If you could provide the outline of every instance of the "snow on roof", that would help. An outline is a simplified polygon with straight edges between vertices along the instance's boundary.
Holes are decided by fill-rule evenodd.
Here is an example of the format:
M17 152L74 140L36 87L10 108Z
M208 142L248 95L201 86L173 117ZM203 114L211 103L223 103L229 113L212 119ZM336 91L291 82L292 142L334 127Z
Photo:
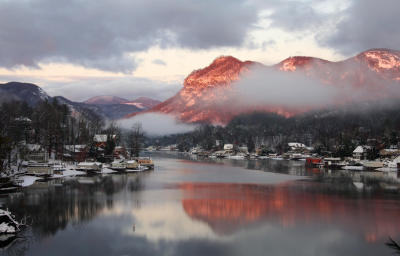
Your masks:
M92 166L96 163L90 162L82 162L77 165L84 166Z
M65 145L64 148L69 151L77 153L81 152L81 150L86 148L86 145Z
M370 149L370 146L359 146L352 152L355 153L363 153L364 151L364 149Z
M97 142L106 142L107 140L107 135L105 134L99 134L94 136L94 141ZM115 138L116 136L117 135L112 135L112 138Z
M37 144L28 144L26 145L29 151L37 151L41 149L41 145Z
M129 164L132 164L136 162L137 161L131 160L126 162Z
M233 144L225 144L224 146L224 150L228 150L226 149L230 150L228 149L233 149Z
M382 149L388 152L393 152L400 151L400 149Z
M303 144L301 143L293 142L295 143L288 143L288 146L291 147L296 147L299 148L297 147L303 148L307 147Z

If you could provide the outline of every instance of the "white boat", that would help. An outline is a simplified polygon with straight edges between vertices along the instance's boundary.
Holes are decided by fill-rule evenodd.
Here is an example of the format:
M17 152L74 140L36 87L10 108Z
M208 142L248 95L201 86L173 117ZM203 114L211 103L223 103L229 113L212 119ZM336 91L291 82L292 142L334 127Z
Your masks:
M400 156L396 158L389 162L388 163L388 168L395 168L397 169L400 164Z
M276 160L283 160L282 156L274 156L276 157L271 157L271 159Z
M259 156L259 159L269 159L271 157L267 156Z
M364 170L364 166L343 166L342 169L351 170Z

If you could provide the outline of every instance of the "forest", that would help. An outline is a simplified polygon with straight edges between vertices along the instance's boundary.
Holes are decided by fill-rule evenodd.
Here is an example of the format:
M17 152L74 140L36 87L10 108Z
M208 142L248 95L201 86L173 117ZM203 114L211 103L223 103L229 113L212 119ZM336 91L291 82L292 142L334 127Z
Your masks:
M117 135L115 140L108 139L104 151L103 155L111 155L116 145L124 144L131 149L129 153L138 155L145 134L140 124L134 124L131 130L127 130L123 131L117 123L113 120L108 120L88 108L79 108L73 114L67 105L59 103L56 97L50 101L47 100L38 102L35 106L30 105L26 102L17 100L3 101L0 105L0 173L4 173L5 170L11 170L11 166L18 166L26 157L28 153L28 149L27 144L40 144L49 154L62 155L64 152L65 145L86 145L88 149L87 156L99 159L98 148L95 146L94 139L95 134Z

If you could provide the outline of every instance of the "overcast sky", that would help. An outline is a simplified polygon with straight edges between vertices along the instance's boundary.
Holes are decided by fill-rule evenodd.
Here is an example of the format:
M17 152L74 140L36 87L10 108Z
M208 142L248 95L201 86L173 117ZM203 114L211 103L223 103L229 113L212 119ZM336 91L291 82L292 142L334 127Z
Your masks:
M43 87L52 96L61 95L75 101L83 101L98 95L117 95L131 100L142 95L163 101L175 94L182 86L183 80L192 70L205 67L220 55L231 55L242 60L253 60L268 65L274 64L290 56L301 55L317 57L333 61L344 60L370 48L387 48L400 50L400 0L318 0L301 1L251 0L176 0L172 1L156 0L117 0L109 1L87 0L0 0L0 82L18 81L31 82Z

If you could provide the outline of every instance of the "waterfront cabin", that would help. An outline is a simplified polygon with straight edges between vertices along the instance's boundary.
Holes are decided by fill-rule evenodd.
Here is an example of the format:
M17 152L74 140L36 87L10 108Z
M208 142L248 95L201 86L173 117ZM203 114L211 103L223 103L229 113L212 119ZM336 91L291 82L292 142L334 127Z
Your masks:
M127 166L125 161L115 161L111 163L111 167L110 168L114 170L124 170L128 167Z
M103 167L102 163L96 162L82 162L78 164L78 169L86 170L91 171L100 171Z
M131 159L134 160L139 164L137 165L144 166L150 168L154 168L154 164L153 160L149 157L135 157Z
M321 166L322 162L322 158L306 158L306 166L318 167Z
M130 160L126 162L126 168L129 169L137 169L138 165L138 162L133 160Z
M353 157L356 161L365 160L368 158L368 154L371 149L371 147L369 146L358 146L353 152Z
M339 169L342 167L346 166L346 164L341 161L341 158L324 158L322 162L322 166L326 168Z
M53 176L54 172L54 167L50 165L47 163L43 163L29 162L27 169L27 175L42 176Z
M37 144L27 144L27 150L29 151L28 156L28 160L30 161L34 161L38 163L47 163L48 161L48 155L46 151L41 145Z

